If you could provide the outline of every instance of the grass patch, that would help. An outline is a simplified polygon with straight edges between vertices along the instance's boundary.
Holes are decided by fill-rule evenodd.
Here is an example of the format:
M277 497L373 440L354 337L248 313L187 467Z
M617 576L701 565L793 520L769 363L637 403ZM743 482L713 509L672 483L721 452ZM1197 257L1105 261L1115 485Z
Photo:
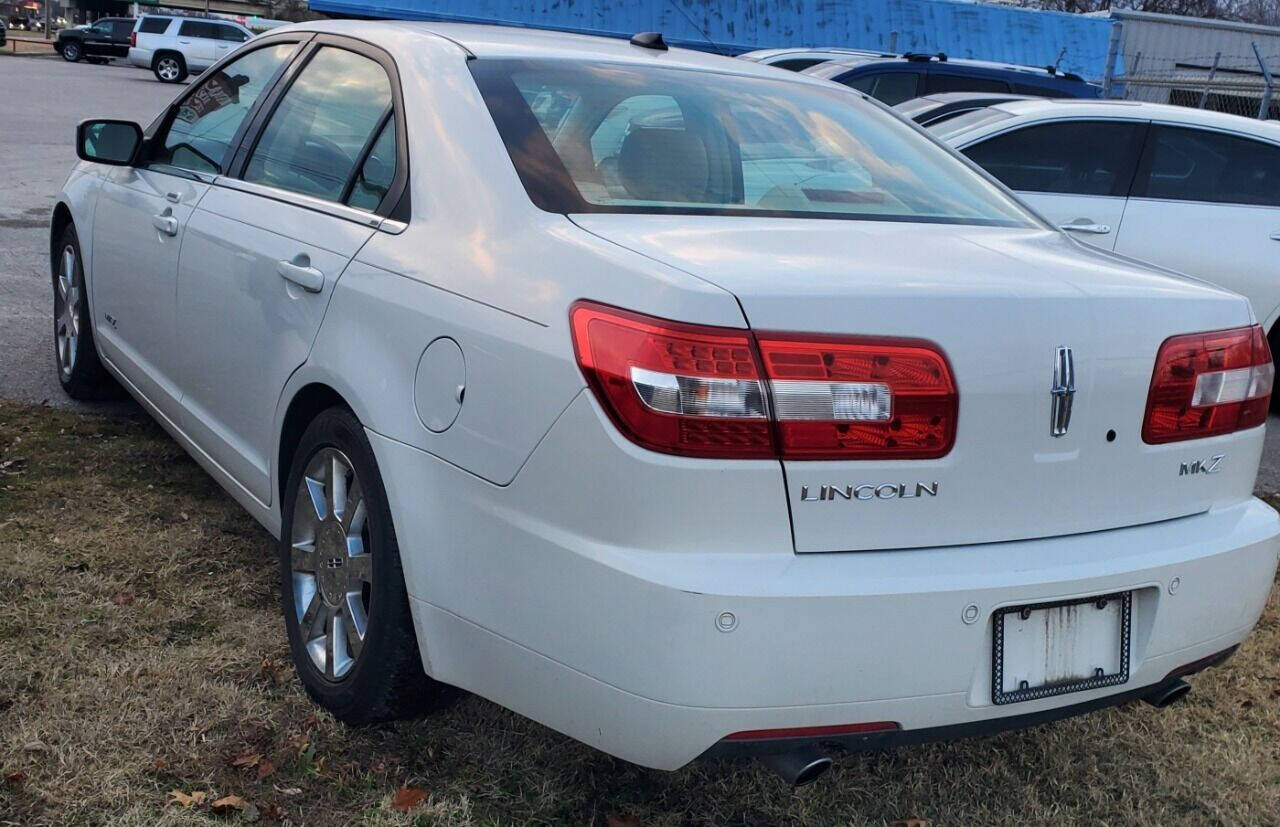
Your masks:
M142 417L103 417L0 402L0 825L261 823L391 825L600 824L633 818L646 825L875 824L915 818L933 823L1276 823L1280 813L1280 602L1274 594L1259 628L1228 666L1197 676L1189 701L1161 713L1139 703L1023 732L982 739L838 758L836 767L817 785L794 793L749 762L700 763L675 773L652 772L611 758L477 698L466 697L444 712L418 720L362 729L348 729L309 703L292 670L278 606L272 541L156 425ZM426 802L407 814L393 809L393 795L405 784L428 792ZM248 805L216 814L210 803L232 793ZM206 798L185 808L169 799L173 790Z

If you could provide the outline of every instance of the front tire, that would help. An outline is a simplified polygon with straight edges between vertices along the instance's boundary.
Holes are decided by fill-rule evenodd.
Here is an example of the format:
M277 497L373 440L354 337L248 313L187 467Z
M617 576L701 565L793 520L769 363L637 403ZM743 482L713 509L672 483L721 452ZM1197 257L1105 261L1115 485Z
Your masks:
M178 83L188 78L188 71L183 57L175 53L163 53L155 57L153 64L153 72L156 78L162 82L171 83Z
M77 43L69 41L62 46L61 55L64 60L73 63L79 61L83 55L81 48Z
M84 401L106 399L115 396L117 387L100 362L93 333L78 237L74 225L68 225L62 233L53 262L54 308L54 338L55 362L60 383L63 389L71 398Z
M362 724L404 717L440 704L450 696L449 688L425 676L413 624L387 498L372 451L360 422L345 408L330 408L316 417L304 432L291 467L282 506L282 525L279 555L283 615L292 655L299 675L310 697L346 724Z

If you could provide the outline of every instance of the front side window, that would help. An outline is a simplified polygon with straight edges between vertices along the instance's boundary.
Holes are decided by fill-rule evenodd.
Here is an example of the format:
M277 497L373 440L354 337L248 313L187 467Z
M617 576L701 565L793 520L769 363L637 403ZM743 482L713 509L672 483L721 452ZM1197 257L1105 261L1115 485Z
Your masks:
M995 188L897 118L841 90L803 83L671 68L569 61L480 59L469 65L526 189L535 204L551 212L628 212L845 218L1027 226L1035 220Z
M1155 126L1146 173L1135 187L1135 196L1163 199L1268 206L1280 206L1280 147L1246 138L1205 130L1164 126Z
M1028 192L1127 197L1138 155L1145 124L1113 121L1062 121L1031 126L1005 133L964 149L963 153L1013 190Z
M297 48L297 43L281 43L253 51L231 62L206 79L202 79L194 91L182 100L161 146L154 157L153 162L198 172L218 174L225 171L232 143L243 121L258 98L292 57Z
M106 35L110 33L112 29L112 25L110 21L106 20L101 20L90 27L90 31L98 35Z
M337 47L324 47L317 51L283 97L263 132L244 172L245 180L328 200L341 202L365 149L392 109L392 89L387 73L375 60Z
M248 37L243 31L231 26L218 24L215 26L217 39L224 41L235 42L239 43L247 41Z

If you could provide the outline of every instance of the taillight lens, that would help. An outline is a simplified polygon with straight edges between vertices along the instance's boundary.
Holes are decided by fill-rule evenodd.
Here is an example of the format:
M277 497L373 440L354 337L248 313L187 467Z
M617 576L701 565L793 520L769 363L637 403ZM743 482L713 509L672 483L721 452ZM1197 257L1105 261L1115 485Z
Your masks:
M1144 443L1155 444L1213 436L1254 427L1266 421L1275 370L1267 340L1260 326L1170 337L1161 345L1156 359L1142 432Z
M597 397L624 434L642 446L666 453L706 457L817 459L935 458L947 454L954 442L958 398L947 361L934 345L918 340L821 337L753 333L749 331L677 323L581 301L571 310L571 324L578 361Z
M130 33L130 47L136 47L137 40L137 36L136 31Z
M761 333L757 338L771 392L783 457L799 459L926 459L944 456L954 444L958 397L947 362L935 345L918 340L778 336Z

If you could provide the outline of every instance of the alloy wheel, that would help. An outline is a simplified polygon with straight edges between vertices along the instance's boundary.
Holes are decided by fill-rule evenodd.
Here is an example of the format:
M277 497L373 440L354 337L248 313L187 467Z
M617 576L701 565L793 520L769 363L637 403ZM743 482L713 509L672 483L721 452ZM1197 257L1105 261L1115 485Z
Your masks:
M75 249L69 244L62 252L56 285L55 306L55 335L56 351L59 367L64 377L70 377L75 366L80 332L80 312L81 292L75 278L76 260Z
M316 669L330 681L340 680L348 674L362 651L367 633L373 570L368 546L367 513L362 487L350 460L341 452L328 446L316 452L307 465L296 494L291 537L291 578L294 609L304 647Z
M157 64L157 72L164 81L176 81L180 73L180 68L176 59L172 58L162 58Z
M78 46L72 43L68 43L63 48L63 55L64 59L71 62L75 62L80 57L80 51Z

